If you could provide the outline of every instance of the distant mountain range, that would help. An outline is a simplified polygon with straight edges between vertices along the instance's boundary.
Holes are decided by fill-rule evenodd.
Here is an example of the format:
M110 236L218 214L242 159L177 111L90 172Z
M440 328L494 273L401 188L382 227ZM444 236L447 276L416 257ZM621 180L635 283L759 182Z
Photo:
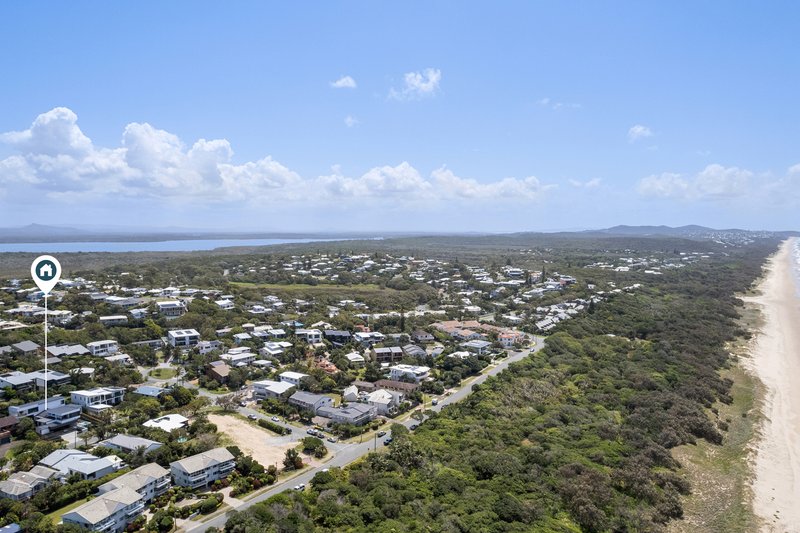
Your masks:
M400 232L396 231L382 232L313 232L225 231L201 230L175 227L163 228L146 227L138 228L119 226L104 228L86 226L74 227L31 224L23 227L0 228L0 243L85 242L99 241L124 242L150 242L176 240L268 239L346 239L436 236L465 236L500 235L495 233L463 232L422 232L418 231ZM794 232L781 232L753 231L737 229L716 229L698 225L689 225L673 227L663 225L655 226L641 226L619 225L610 228L579 231L563 231L557 233L590 236L594 234L608 236L668 236L701 239L716 238L727 235L753 235L772 233L788 234ZM524 235L540 232L520 232L505 235Z

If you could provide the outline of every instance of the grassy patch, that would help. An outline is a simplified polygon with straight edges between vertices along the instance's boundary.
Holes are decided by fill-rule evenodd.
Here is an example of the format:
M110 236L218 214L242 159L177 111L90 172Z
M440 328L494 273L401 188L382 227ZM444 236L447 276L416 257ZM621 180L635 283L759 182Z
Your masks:
M53 522L51 523L57 524L63 514L73 510L83 504L89 501L92 498L84 498L50 513L44 516Z
M723 371L721 375L734 381L731 391L733 401L730 405L716 404L719 411L718 420L729 423L721 446L715 446L705 441L698 441L698 445L686 445L673 449L673 456L684 466L684 471L692 485L692 494L684 500L684 520L671 522L668 531L672 533L694 533L698 531L758 531L758 523L750 507L749 477L750 471L747 462L748 444L754 436L758 413L756 405L760 384L737 363L729 369Z
M178 372L174 369L161 367L163 368L157 368L150 371L150 376L157 379L169 379L175 377Z

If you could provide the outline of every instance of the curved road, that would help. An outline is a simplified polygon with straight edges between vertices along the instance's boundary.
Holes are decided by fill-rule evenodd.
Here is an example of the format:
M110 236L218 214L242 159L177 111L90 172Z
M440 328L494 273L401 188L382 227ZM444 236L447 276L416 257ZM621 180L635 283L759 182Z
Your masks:
M253 505L302 483L308 485L311 479L324 468L343 467L359 459L377 447L383 446L383 438L362 443L356 443L328 446L335 452L335 456L323 465L307 470L296 476L279 482L268 490L234 508L234 510L241 511ZM444 399L430 409L438 412L445 406L462 400L471 394L473 385L484 383L487 378L498 374L507 368L510 364L521 360L530 354L539 350L544 346L544 337L534 337L534 347L518 352L511 352L509 356ZM193 522L185 531L192 533L201 533L212 527L224 528L227 518L227 512L202 523ZM407 427L419 422L410 418L401 423ZM265 418L263 414L243 408L242 412L255 414ZM302 431L294 426L293 431Z

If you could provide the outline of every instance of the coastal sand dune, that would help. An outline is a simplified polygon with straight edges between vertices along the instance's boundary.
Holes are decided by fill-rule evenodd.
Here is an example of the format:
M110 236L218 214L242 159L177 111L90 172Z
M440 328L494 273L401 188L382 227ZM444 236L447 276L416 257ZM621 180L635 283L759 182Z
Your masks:
M773 533L800 533L800 300L797 296L797 286L794 275L794 239L785 241L779 251L769 262L767 274L760 285L760 295L746 299L759 307L763 315L763 327L756 337L749 365L751 371L764 383L765 391L762 406L763 421L752 452L753 470L752 492L754 513L762 520L761 531Z

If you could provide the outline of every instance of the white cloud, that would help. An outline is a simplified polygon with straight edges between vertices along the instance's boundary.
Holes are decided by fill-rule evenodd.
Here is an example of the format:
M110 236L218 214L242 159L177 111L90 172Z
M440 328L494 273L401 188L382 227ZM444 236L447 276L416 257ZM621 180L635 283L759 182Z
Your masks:
M555 101L548 97L544 97L536 101L538 105L552 109L557 111L565 109L579 109L583 106L580 103Z
M199 208L215 205L265 205L271 202L283 202L284 208L300 201L303 205L334 206L365 198L373 199L372 206L433 204L452 201L484 203L499 199L521 202L537 199L552 186L544 185L535 177L519 178L508 177L497 181L486 182L460 177L444 166L425 176L405 160L396 166L377 166L358 176L347 176L335 165L330 175L308 178L300 175L269 156L239 164L233 161L233 149L226 139L199 139L189 147L177 135L145 123L130 123L124 129L120 146L111 148L95 146L78 128L76 116L69 109L61 108L39 116L29 130L4 134L1 139L20 152L0 160L0 182L7 197L11 194L21 198L49 198L61 201L88 202L95 205L126 198L172 203L178 198Z
M600 178L593 178L586 181L582 181L573 179L570 179L569 182L572 186L578 188L593 189L597 188L601 185L602 181Z
M409 72L404 75L404 84L399 90L394 88L390 90L389 97L398 100L410 100L433 96L439 92L439 87L442 76L440 69L427 68L420 72Z
M636 124L628 130L628 141L631 143L653 136L652 130L648 127L640 124Z
M685 177L679 174L671 173L663 173L659 175L651 175L639 181L638 188L639 193L644 196L690 200L718 200L742 197L752 193L751 184L752 172L738 167L727 167L717 164L713 164L706 167L693 177Z
M330 86L337 89L344 88L354 89L357 88L357 83L351 76L347 75L342 77L332 82L330 82Z
M351 128L359 124L360 122L358 119L350 115L349 115L345 117L344 121L345 125L349 128Z

